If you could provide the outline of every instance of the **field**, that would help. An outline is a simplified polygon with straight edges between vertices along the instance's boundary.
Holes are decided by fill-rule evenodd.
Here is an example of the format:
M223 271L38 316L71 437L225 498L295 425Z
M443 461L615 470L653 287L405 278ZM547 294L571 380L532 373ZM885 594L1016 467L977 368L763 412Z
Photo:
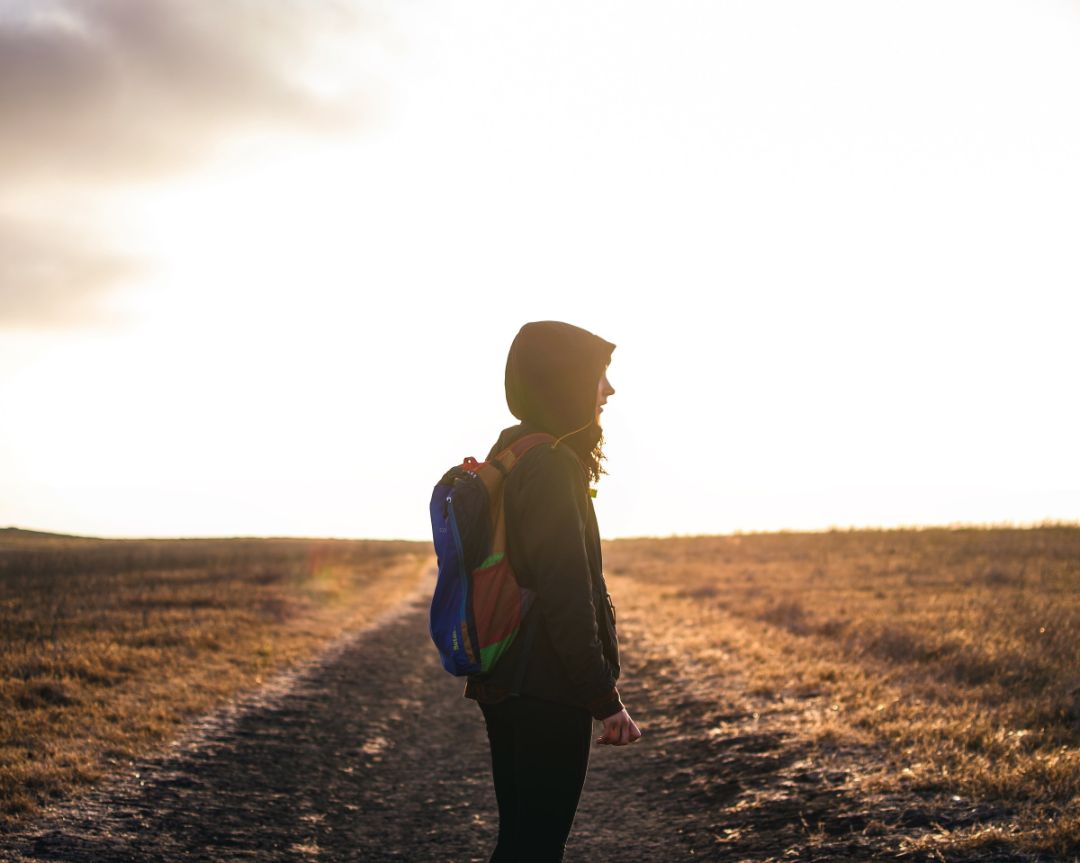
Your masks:
M1070 861L1080 857L1080 527L1049 526L1035 529L938 529L622 540L605 543L605 565L624 657L619 689L646 736L631 748L597 747L566 860L619 860ZM8 533L0 541L0 798L10 835L0 846L17 860L146 859L222 859L253 854L266 861L362 854L366 860L486 860L494 830L494 802L482 764L487 746L475 706L460 697L461 684L441 671L424 628L431 562L427 543L272 540L99 541ZM212 732L198 748L167 749L196 719L272 682L277 671L323 656L303 679ZM391 609L401 610L335 654L326 648Z
M650 626L663 632L674 654L697 665L706 701L710 673L717 667L737 668L747 692L775 705L801 705L801 721L789 727L822 754L852 746L871 747L877 758L853 779L851 791L869 798L902 789L925 795L947 795L985 815L959 827L927 831L906 847L946 851L1011 848L1064 856L1080 854L1080 528L1048 527L1039 529L867 531L622 541L608 544L605 568L625 589L658 597Z
M168 742L190 720L244 691L259 687L269 675L309 657L345 630L372 619L399 602L415 586L418 569L429 557L426 545L418 543L255 539L109 541L0 530L0 776L0 826L93 782Z

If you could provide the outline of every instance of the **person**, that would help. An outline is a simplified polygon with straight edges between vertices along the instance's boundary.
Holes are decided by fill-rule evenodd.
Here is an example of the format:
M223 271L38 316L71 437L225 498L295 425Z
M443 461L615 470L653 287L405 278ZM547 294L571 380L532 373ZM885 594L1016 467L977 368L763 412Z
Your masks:
M543 430L556 439L529 449L506 479L503 492L508 556L521 586L535 590L535 602L522 621L521 631L499 661L485 676L469 676L463 695L478 701L486 726L499 819L498 841L489 863L562 860L587 773L594 718L603 724L597 744L623 746L637 741L642 734L621 701L616 684L620 671L615 609L603 577L599 532L588 484L600 480L602 454L600 414L613 392L606 374L615 345L579 327L554 320L524 324L511 344L505 368L506 404L519 423L503 430L487 458L493 457L521 436Z

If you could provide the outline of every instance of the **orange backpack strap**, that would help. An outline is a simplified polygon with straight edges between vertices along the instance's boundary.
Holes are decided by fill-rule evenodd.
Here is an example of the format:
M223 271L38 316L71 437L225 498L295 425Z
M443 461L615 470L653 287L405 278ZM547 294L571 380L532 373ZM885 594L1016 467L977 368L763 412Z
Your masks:
M525 454L536 446L545 443L553 443L556 439L551 435L542 431L524 436L496 455L489 463L494 465L506 477Z

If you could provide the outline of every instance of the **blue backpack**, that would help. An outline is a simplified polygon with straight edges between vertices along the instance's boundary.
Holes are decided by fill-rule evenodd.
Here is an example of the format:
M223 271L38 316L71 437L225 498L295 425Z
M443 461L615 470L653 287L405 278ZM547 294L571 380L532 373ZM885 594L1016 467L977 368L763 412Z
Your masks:
M535 446L556 440L546 432L526 435L483 464L470 457L448 471L434 488L430 508L434 545L438 561L438 576L430 611L430 634L438 649L443 667L454 676L479 675L489 672L518 636L524 619L535 599L535 592L519 585L506 554L506 534L503 507L503 488L505 480L522 457Z

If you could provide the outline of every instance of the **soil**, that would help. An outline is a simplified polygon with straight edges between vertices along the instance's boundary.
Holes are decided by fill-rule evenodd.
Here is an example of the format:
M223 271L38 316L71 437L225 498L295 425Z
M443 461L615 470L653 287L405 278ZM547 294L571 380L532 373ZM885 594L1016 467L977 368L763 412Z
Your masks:
M81 797L53 806L17 833L0 837L0 859L14 861L306 861L486 861L495 841L497 818L483 718L475 702L462 698L463 682L443 672L427 632L427 605L434 580L428 571L412 596L389 615L342 639L314 660L194 725L166 754L138 763ZM1008 815L953 799L905 793L868 799L854 791L851 780L880 755L869 748L811 749L800 729L806 707L740 690L737 671L712 668L706 678L650 631L648 607L619 603L619 635L624 660L620 690L645 736L628 747L595 746L565 861L724 861L1031 860L1014 852L983 849L969 858L902 851L904 841L929 830L984 823ZM612 595L619 597L617 578L611 578Z

